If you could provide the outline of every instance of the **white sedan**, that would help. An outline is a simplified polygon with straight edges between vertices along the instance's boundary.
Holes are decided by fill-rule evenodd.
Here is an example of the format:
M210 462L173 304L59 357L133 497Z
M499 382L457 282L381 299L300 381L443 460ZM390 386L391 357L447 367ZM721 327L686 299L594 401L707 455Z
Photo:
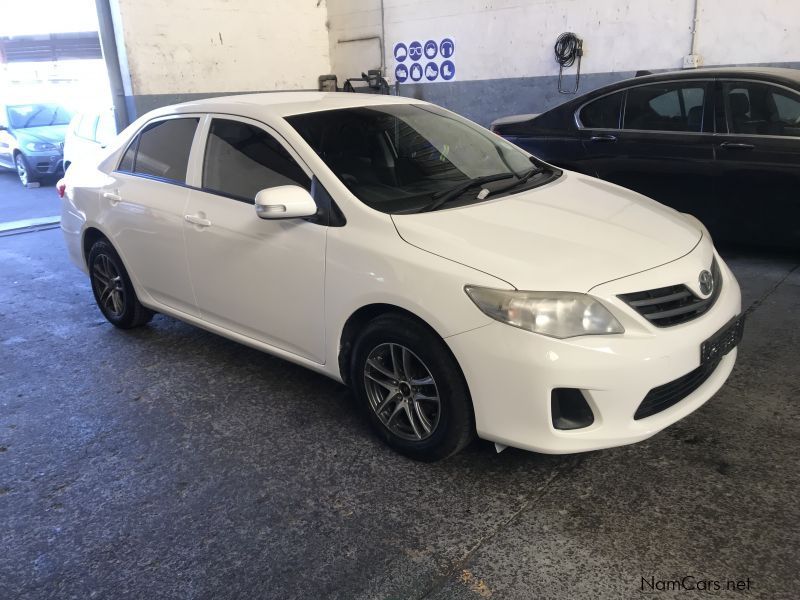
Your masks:
M124 329L144 325L158 311L304 366L350 385L378 434L392 447L414 459L437 460L461 450L475 435L505 445L548 453L585 451L642 441L695 410L719 390L732 371L743 324L739 286L699 221L620 187L548 165L479 126L432 104L407 98L337 93L304 92L260 94L210 99L163 108L141 117L114 140L97 160L76 163L67 171L61 224L72 260L89 275L99 309L111 323Z

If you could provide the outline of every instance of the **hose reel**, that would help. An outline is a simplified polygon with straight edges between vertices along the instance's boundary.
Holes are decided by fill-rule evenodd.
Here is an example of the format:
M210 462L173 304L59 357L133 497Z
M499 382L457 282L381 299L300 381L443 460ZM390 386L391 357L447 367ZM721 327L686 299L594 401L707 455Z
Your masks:
M565 32L558 37L554 47L555 58L559 65L558 91L562 94L575 94L579 88L581 60L583 53L582 47L583 41L574 32ZM569 90L562 87L562 77L564 68L572 67L577 62L577 71L574 89Z

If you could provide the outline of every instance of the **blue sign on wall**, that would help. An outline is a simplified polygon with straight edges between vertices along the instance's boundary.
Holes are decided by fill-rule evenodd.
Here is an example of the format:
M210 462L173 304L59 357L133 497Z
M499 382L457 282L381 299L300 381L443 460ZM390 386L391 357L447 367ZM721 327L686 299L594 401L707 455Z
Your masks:
M436 63L430 61L425 68L425 76L428 81L435 81L439 74L439 69Z
M407 66L403 64L398 64L395 70L395 77L398 82L403 83L407 80L409 75Z
M455 46L453 40L449 38L444 38L441 42L439 46L439 52L443 58L448 59L453 56L455 50Z
M424 49L424 53L426 57L430 60L434 59L438 52L438 47L437 43L433 40L428 40L425 44Z
M408 51L409 56L412 61L417 61L421 59L423 51L421 43L417 41L413 41L409 46Z
M395 60L402 63L407 58L408 54L408 50L405 44L399 43L394 46L394 52L393 50Z
M448 81L452 80L455 75L455 66L453 62L449 60L446 60L441 63L440 72L442 79Z
M452 81L456 76L456 67L454 58L455 50L455 43L452 37L445 37L438 39L428 39L422 43L418 40L400 41L393 45L393 54L395 61L395 80L399 83L407 83L424 81L433 82Z

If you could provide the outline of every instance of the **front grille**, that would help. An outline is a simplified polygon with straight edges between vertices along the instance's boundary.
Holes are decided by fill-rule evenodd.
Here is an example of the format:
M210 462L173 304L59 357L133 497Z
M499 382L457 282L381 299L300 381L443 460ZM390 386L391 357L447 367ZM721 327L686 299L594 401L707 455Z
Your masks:
M676 404L698 389L712 374L719 364L719 360L711 363L706 363L685 375L673 381L650 390L635 412L634 419L640 420L658 413Z
M666 327L676 325L690 321L700 316L710 309L717 299L722 288L722 280L718 262L714 259L711 270L714 286L711 295L705 299L697 296L685 285L676 285L617 296L633 308L651 323L659 327Z

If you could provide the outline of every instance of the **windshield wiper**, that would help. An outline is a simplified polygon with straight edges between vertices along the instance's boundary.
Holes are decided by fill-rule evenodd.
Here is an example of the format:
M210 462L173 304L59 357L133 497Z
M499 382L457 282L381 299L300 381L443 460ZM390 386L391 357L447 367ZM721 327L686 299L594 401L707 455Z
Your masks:
M510 178L514 176L513 173L498 173L498 174L476 177L463 182L450 189L435 193L432 197L433 201L428 205L422 208L419 212L426 212L435 210L450 201L457 198L466 191L471 188L476 187L491 182Z
M542 173L545 171L544 167L537 166L526 171L523 175L519 176L518 180L507 185L491 191L486 197L490 195L494 195L508 191L525 183L534 176Z
M38 116L44 109L44 107L39 107L38 109L34 111L32 115L25 121L23 127L20 129L24 129L29 127L34 118Z

